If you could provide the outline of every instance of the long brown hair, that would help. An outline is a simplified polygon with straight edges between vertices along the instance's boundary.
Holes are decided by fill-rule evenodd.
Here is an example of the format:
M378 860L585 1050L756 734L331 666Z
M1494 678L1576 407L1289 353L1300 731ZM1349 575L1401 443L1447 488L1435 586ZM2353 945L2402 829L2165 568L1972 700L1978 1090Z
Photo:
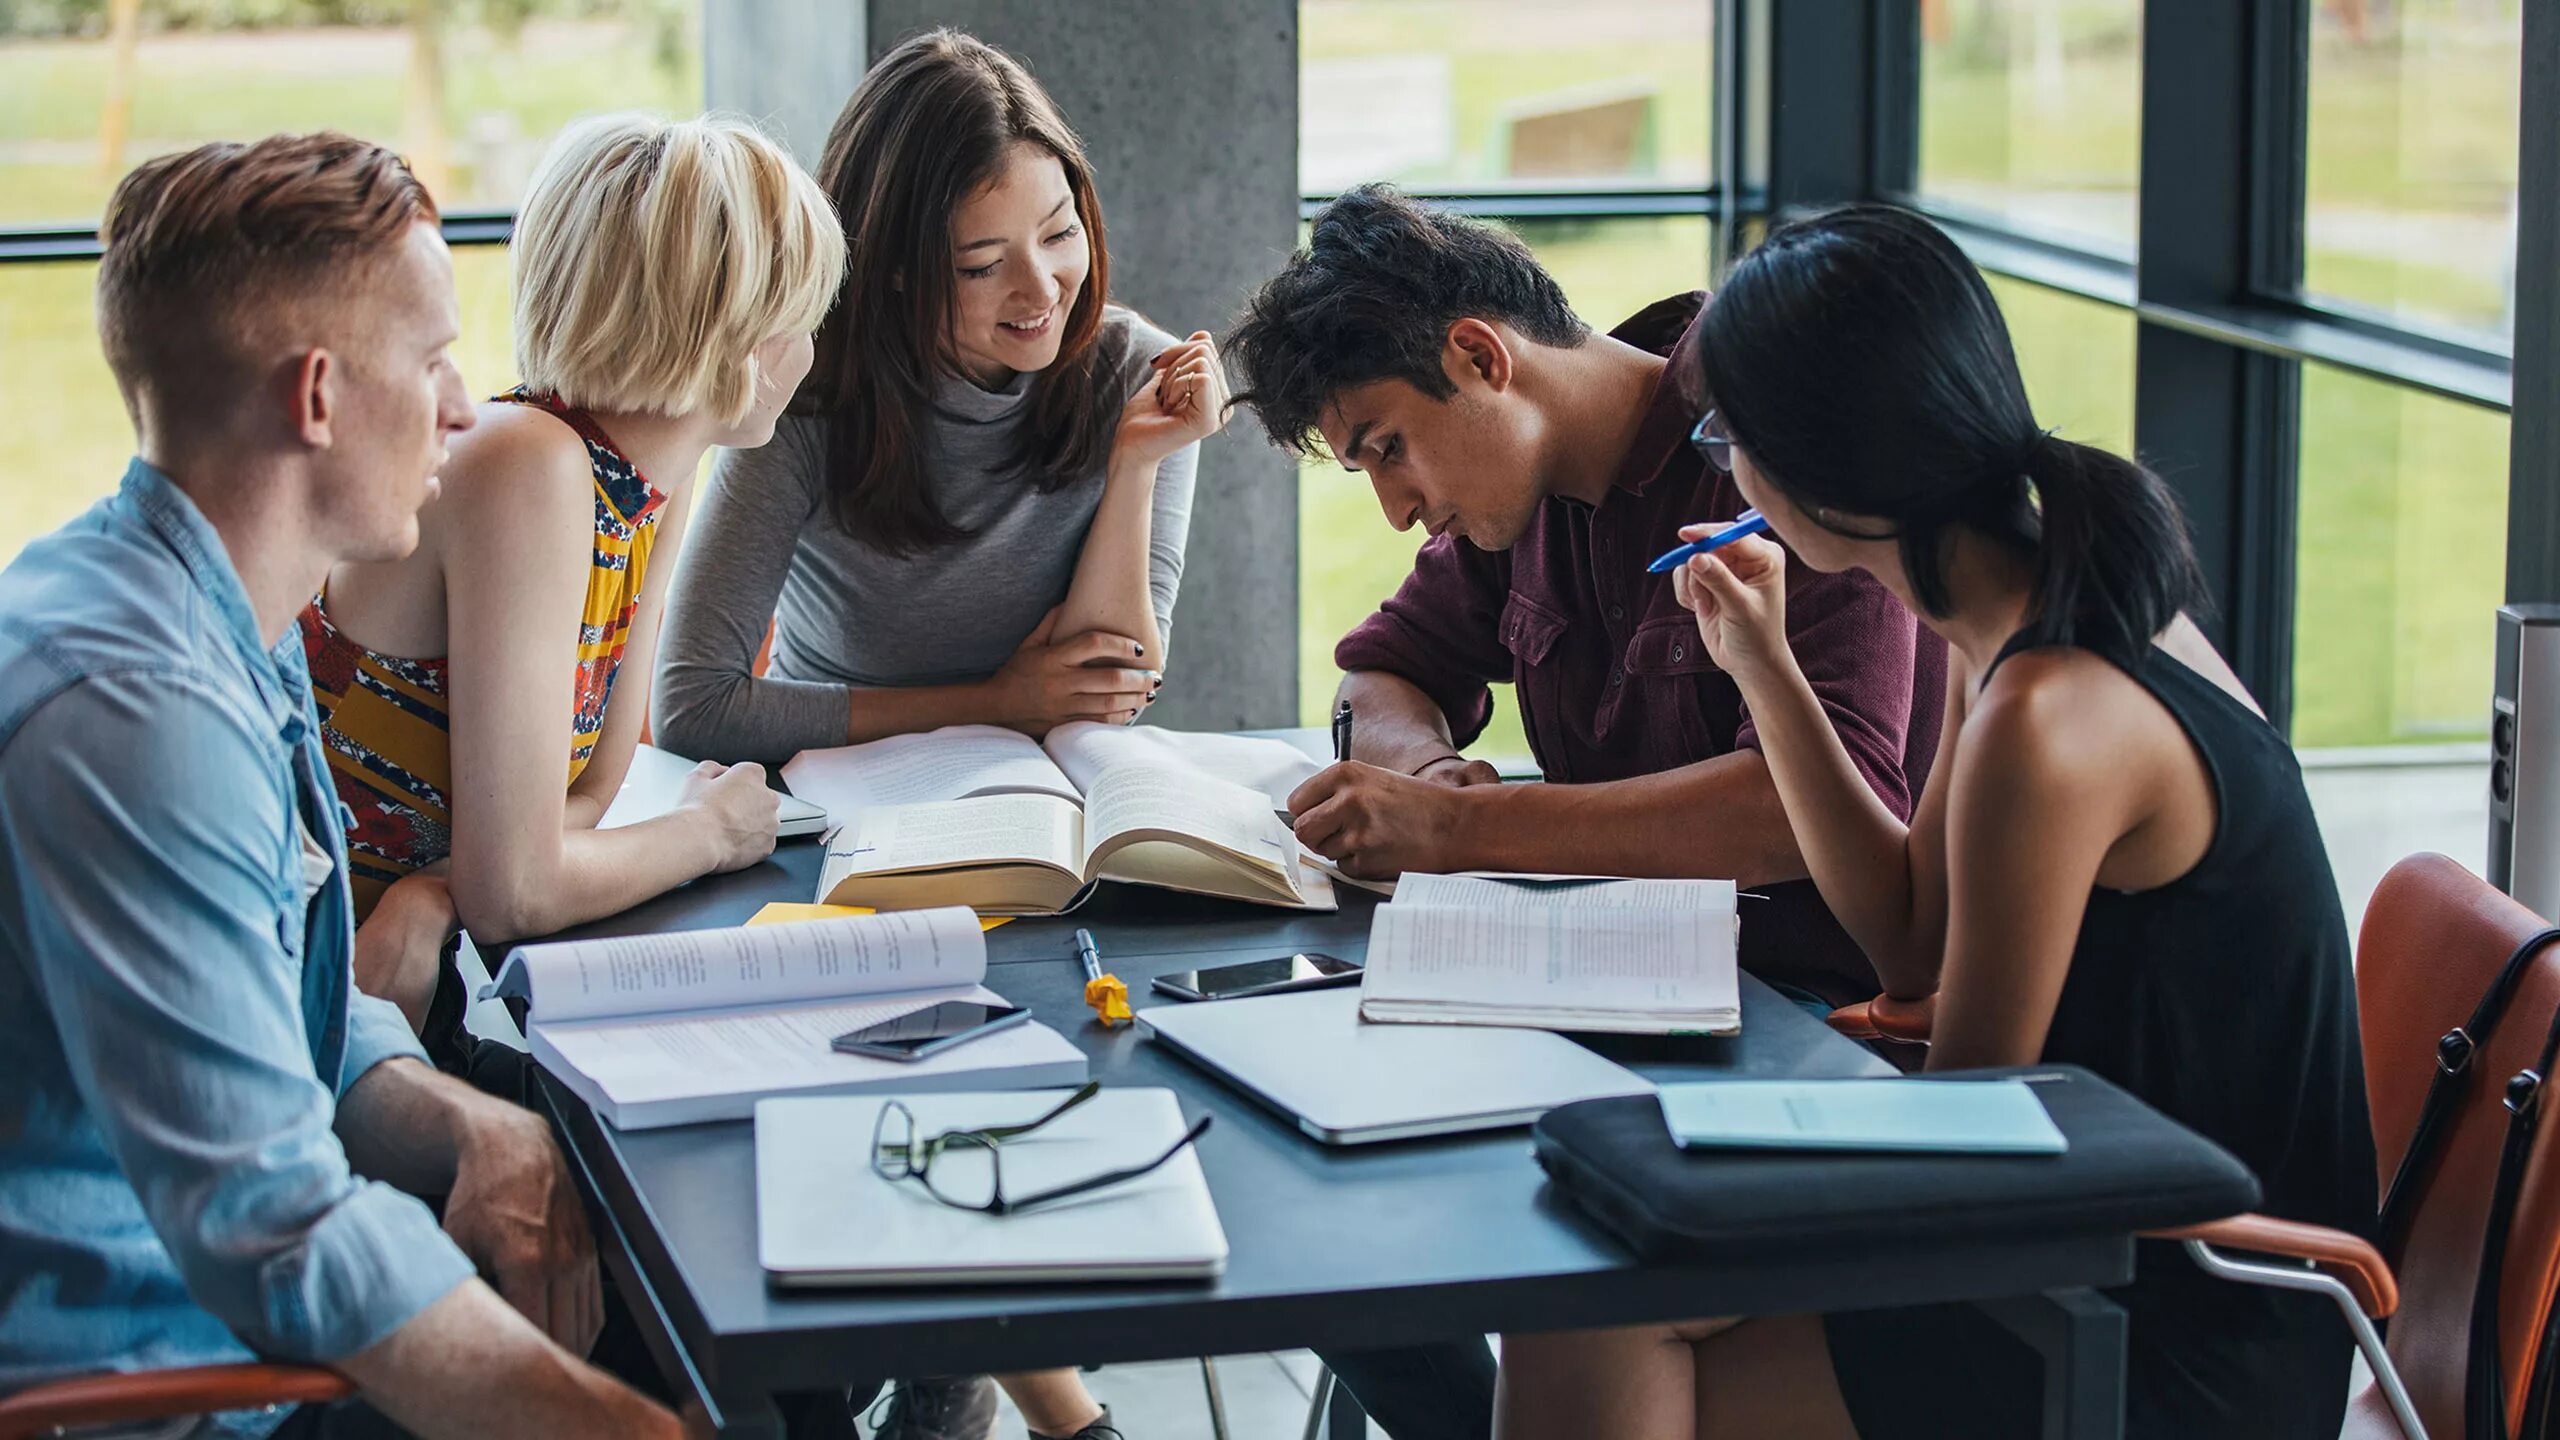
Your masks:
M926 425L937 380L961 371L948 337L956 303L949 220L958 205L996 178L1008 150L1016 141L1036 144L1060 160L1091 252L1089 275L1064 325L1058 359L1033 379L1029 414L1013 464L1039 490L1056 490L1092 472L1104 459L1118 412L1095 344L1107 295L1108 266L1102 217L1083 147L1044 91L1016 59L962 32L940 28L904 41L869 70L831 129L818 174L847 230L849 264L838 302L815 336L815 362L792 408L827 419L825 468L833 513L851 534L889 554L906 555L964 538L969 532L942 512L926 485Z

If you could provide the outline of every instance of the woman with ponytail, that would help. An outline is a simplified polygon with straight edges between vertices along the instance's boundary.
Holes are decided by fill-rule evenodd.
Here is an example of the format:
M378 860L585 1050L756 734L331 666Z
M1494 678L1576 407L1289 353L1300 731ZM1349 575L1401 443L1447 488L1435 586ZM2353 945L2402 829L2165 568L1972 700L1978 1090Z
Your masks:
M2188 616L2204 597L2183 519L2164 483L2131 460L2052 436L2032 416L2001 315L1974 266L1926 219L1886 206L1853 206L1781 226L1736 269L1693 334L1711 409L1694 438L1769 521L1776 542L1746 538L1688 562L1674 582L1713 657L1739 684L1814 881L1895 997L1937 996L1931 1070L2069 1061L2107 1077L2252 1165L2272 1215L2369 1233L2377 1200L2346 933L2332 876L2291 749ZM1511 1338L1503 1349L1502 1435L2024 1436L2039 1433L2040 1374L2034 1357L1977 1311L1930 1308ZM2327 1299L2213 1280L2172 1247L2143 1246L2133 1283L2109 1294L2129 1315L2127 1434L2140 1437L2335 1437L2347 1395L2351 1340ZM1949 690L1938 759L1907 827L1872 798L1794 663L1784 625L1788 567L1868 571L1949 643Z

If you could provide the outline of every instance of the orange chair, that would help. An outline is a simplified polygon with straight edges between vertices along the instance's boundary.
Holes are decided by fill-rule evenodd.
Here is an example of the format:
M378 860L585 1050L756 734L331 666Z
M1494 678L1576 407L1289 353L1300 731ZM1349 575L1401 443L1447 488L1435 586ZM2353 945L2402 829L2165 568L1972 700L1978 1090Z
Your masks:
M2376 890L2362 923L2356 975L2367 1092L2382 1185L2395 1195L2381 1249L2342 1232L2250 1214L2155 1235L2180 1241L2205 1269L2228 1278L2327 1293L2340 1304L2375 1375L2348 1410L2347 1440L2491 1434L2478 1417L2502 1412L2505 1440L2523 1435L2535 1369L2560 1291L2560 1146L2536 1143L2532 1126L2560 1015L2560 944L2549 944L2544 921L2446 857L2424 853L2396 864ZM1926 1043L1933 1004L1882 997L1833 1012L1833 1027L1856 1038ZM2495 1306L2495 1375L2474 1383L2471 1339L2475 1313ZM2425 1157L2400 1176L2440 1073L2448 1102ZM2510 975L2509 1000L2487 1035L2469 1034L2475 1008L2504 972ZM2519 1177L2503 1227L2492 1212L2502 1165L2513 1164ZM2504 1243L2494 1290L2483 1285L2483 1259L2492 1240ZM2233 1259L2224 1250L2281 1256L2314 1269ZM2399 1313L2385 1347L2370 1321Z
M258 1408L266 1405L326 1403L351 1396L354 1386L338 1373L317 1367L252 1363L240 1363L137 1373L100 1374L51 1382L0 1399L0 1440L27 1440L82 1428L131 1423L176 1416Z

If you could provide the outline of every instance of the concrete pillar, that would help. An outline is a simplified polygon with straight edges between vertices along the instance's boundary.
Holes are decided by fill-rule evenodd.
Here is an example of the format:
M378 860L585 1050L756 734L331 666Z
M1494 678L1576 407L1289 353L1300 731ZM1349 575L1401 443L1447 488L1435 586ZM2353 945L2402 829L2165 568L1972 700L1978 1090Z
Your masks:
M815 169L835 116L868 65L866 8L855 0L704 0L704 73L707 107L746 114L785 142L803 164Z

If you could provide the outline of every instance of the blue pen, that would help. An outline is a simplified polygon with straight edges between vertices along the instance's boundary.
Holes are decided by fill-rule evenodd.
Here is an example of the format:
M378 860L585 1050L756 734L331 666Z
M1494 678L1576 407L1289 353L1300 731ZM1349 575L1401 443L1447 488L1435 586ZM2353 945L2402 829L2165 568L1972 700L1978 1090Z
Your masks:
M1694 556L1709 552L1729 542L1746 536L1764 533L1769 529L1768 522L1756 509L1746 509L1736 520L1717 533L1682 545L1655 559L1648 567L1648 573L1660 573L1678 566Z

